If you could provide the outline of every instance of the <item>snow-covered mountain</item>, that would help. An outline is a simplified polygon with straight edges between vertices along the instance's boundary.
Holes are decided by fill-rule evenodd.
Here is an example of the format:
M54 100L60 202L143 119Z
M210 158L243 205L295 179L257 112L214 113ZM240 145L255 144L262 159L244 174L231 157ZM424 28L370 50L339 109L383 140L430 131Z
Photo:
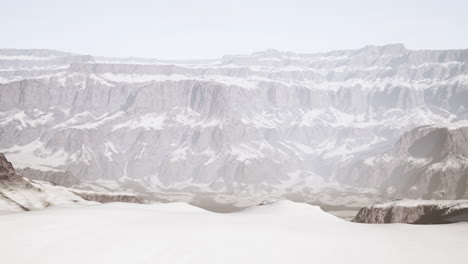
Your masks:
M98 57L46 50L0 50L0 150L18 167L46 171L69 171L80 180L103 182L133 180L153 190L178 190L188 192L220 193L242 195L295 190L312 193L336 183L367 187L379 187L386 178L371 180L352 176L359 162L390 150L403 134L420 126L454 122L468 118L468 50L409 50L400 44L383 46L369 46L356 50L344 50L311 54L301 54L271 50L245 55L229 55L216 60L194 61L164 61L152 59Z

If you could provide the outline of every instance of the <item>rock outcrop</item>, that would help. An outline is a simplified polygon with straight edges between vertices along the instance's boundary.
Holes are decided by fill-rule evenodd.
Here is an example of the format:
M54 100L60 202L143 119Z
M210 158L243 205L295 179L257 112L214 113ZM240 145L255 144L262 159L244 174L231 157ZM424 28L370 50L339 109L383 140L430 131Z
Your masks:
M8 161L4 155L4 154L0 153L0 195L6 198L1 192L3 190L12 190L17 188L20 189L32 189L34 188L30 182L18 174L16 172L11 162Z
M61 186L57 186L45 181L30 180L19 175L15 170L12 164L5 157L1 152L0 154L0 211L26 211L46 208L53 205L68 204L88 204L92 201L101 203L116 202L144 203L144 200L134 195L128 194L105 193L91 192L65 188Z
M137 203L141 204L146 203L144 199L136 195L132 194L118 193L119 192L111 193L105 193L90 191L76 189L81 187L80 182L77 178L73 176L71 172L53 171L45 171L37 170L29 168L18 169L18 173L22 176L32 180L49 182L56 185L67 187L77 187L74 189L70 189L71 192L87 201L93 201L101 203L119 202L130 203Z
M448 201L441 200L437 201L423 200L404 200L393 202L366 207L361 209L353 220L353 222L364 223L397 223L420 224L443 224L468 221L468 200Z
M11 179L17 177L16 171L14 169L11 163L7 161L7 160L3 154L1 152L0 154L0 180L6 180Z
M67 187L71 187L80 184L80 181L75 177L74 177L72 173L68 171L62 172L64 171L45 171L37 170L26 167L27 168L17 170L18 174L29 179L49 182L53 184Z
M89 201L93 201L101 203L121 202L128 203L133 203L144 204L145 200L142 198L135 195L129 194L109 193L89 192L85 191L73 190L72 192L77 195L84 199Z
M4 155L0 152L0 211L26 211L45 208L52 205L78 203L86 203L85 200L69 191L65 188L51 185L50 183L32 181L22 177L15 170L12 164L8 162Z

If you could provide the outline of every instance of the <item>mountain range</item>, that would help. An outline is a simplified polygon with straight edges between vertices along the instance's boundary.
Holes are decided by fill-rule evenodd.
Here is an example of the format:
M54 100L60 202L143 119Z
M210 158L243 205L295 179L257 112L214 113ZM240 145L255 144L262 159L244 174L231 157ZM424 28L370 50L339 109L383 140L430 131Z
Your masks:
M259 196L272 194L292 196L293 200L327 199L327 194L340 198L345 192L362 193L385 198L421 198L454 199L468 198L468 141L468 50L411 50L400 44L382 46L367 46L360 49L307 54L269 50L246 55L229 55L213 60L179 61L133 58L111 58L47 50L0 49L0 151L27 176L58 181L62 184L93 190L122 190L148 194L171 193L177 201L180 194L215 194L215 201L226 202L232 198Z

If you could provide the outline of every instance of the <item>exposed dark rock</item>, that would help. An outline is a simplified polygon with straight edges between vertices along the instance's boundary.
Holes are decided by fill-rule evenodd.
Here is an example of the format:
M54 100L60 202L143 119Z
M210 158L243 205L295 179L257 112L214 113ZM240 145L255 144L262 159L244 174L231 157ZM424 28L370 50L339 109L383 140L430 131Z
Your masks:
M135 195L127 194L108 194L104 193L88 192L78 191L74 190L73 193L88 201L93 201L101 203L122 202L129 203L133 203L144 204L145 200Z
M33 188L29 181L26 180L18 174L16 172L12 164L8 161L4 155L4 154L0 153L0 189L10 189L14 187L17 188Z
M0 154L0 178L1 180L6 179L8 179L16 176L16 173L11 163L7 161L7 160L3 154L1 152Z
M366 207L361 209L352 221L360 223L397 223L420 224L443 224L468 221L468 200L450 201L426 201L408 200L406 201L400 201Z

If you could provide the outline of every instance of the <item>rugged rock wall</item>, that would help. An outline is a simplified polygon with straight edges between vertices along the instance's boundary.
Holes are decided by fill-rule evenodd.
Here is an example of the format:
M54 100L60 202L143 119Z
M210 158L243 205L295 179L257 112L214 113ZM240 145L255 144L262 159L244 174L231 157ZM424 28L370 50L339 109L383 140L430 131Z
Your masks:
M468 200L452 201L425 201L411 200L409 201L399 201L362 208L353 220L353 222L364 223L398 223L421 224L441 224L468 221Z
M8 179L13 178L16 176L17 176L15 171L11 163L6 160L5 156L1 153L0 154L0 179L4 180Z
M10 189L19 188L32 189L33 187L30 183L30 182L26 180L18 174L16 172L12 164L8 161L4 155L4 154L0 153L0 191L3 189Z
M44 181L52 183L58 185L68 187L74 186L79 184L80 182L77 178L73 176L71 172L55 171L45 171L37 170L26 167L27 168L17 170L20 175L27 178L34 180Z
M110 193L108 194L104 193L92 192L73 190L73 193L88 201L93 201L101 203L121 202L128 203L134 203L143 204L145 203L144 199L139 197L135 195L127 194Z

